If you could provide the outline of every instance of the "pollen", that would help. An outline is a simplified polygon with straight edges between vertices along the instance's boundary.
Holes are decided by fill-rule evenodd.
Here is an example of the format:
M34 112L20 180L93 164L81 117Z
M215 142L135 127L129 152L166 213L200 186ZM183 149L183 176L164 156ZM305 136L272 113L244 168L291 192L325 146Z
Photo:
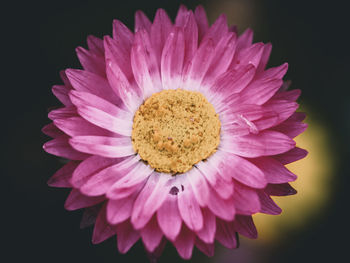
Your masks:
M132 139L133 148L140 156L145 161L154 169L159 172L175 174L178 173L183 173L191 169L197 163L207 158L215 152L220 142L220 131L221 125L219 117L214 108L200 92L189 91L179 89L175 90L164 90L154 94L145 101L136 112L133 120Z

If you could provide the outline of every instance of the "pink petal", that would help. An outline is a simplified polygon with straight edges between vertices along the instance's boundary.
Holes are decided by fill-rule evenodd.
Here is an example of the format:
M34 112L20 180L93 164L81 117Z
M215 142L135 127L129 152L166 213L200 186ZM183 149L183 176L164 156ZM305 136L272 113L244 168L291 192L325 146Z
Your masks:
M178 194L178 206L180 214L183 220L189 229L196 231L200 230L203 226L203 218L201 210L199 205L194 195L192 187L188 184L184 186L184 190Z
M103 56L97 55L93 52L85 49L81 47L77 47L76 50L77 55L81 64L86 71L99 75L102 77L105 77L105 61Z
M90 135L94 135L107 136L111 135L111 132L105 130L90 123L84 119L80 117L69 117L71 118L59 119L55 119L54 122L57 127L68 135L73 137L75 136Z
M176 249L180 256L184 259L189 259L192 257L192 253L194 244L195 237L192 231L188 229L184 224L183 226L180 233L177 238L173 243Z
M212 243L208 244L204 242L197 238L196 237L195 243L196 247L203 253L209 257L215 256L214 255L214 251L215 247L214 243Z
M237 54L233 60L231 66L236 69L243 66L251 64L252 65L256 68L257 68L260 62L263 52L264 48L264 44L262 43L256 43L252 45L244 49L243 49L239 52Z
M130 48L127 50L122 47L120 42L114 40L108 37L105 37L106 61L106 68L107 78L111 87L116 94L118 94L125 105L130 111L130 112L134 112L141 103L142 99L142 93L140 89L136 84L133 75L131 67L130 56Z
M225 98L232 94L238 93L242 91L251 81L253 78L255 74L255 70L254 66L250 65L246 66L238 69L239 70L231 69L229 70L220 76L215 82L211 88L213 92L218 92L222 93L225 97Z
M132 169L119 180L113 184L107 194L108 198L113 199L117 199L124 198L125 192L124 190L131 189L131 190L143 183L150 175L153 171L153 169L147 165L146 165L142 162L138 162ZM129 192L130 191L126 191L128 194Z
M130 218L132 210L137 194L135 193L134 195L121 199L113 200L109 200L107 204L107 220L109 223L114 225L122 222L129 218Z
M258 158L250 160L264 173L268 183L277 184L289 182L293 181L297 179L296 175L291 172L282 164L276 160L270 157L260 157Z
M266 186L267 182L266 178L262 170L246 159L233 154L223 154L221 161L218 165L219 170L243 184L244 184L250 187L257 188L263 188Z
M233 190L232 180L228 181L223 179L219 174L220 171L216 170L217 162L213 162L212 160L214 156L212 156L205 162L199 162L196 166L201 172L206 179L219 196L223 199L226 199L232 196Z
M278 79L270 79L268 80L258 79L245 88L240 94L240 98L239 99L240 103L245 104L254 104L261 105L268 101L277 91L281 86L283 82L282 80Z
M70 97L72 101L78 108L78 112L83 118L92 123L100 127L119 134L127 136L131 136L132 124L132 115L127 112L108 102L94 95L84 92L70 91Z
M282 196L293 195L297 193L297 192L291 185L287 183L282 183L284 184L268 184L268 185L264 190L268 195L277 196Z
M214 45L212 39L208 39L208 41L202 42L191 61L185 69L183 89L192 90L196 90L200 88L200 85L207 71L214 56Z
M233 228L233 224L232 222L228 222L218 219L217 222L216 239L223 245L228 248L233 249L231 248L236 248L238 244L237 242L236 233L235 229Z
M99 204L91 207L87 207L84 211L80 224L80 228L82 229L86 228L95 224L98 214L99 213L101 209L101 205Z
M190 184L193 191L193 193L199 205L202 207L206 206L209 196L209 189L206 181L204 176L196 169L194 168L187 172L187 178Z
M66 75L65 70L61 70L59 73L62 81L63 81L64 84L66 88L70 90L73 89L73 88L67 76Z
M198 5L195 10L194 14L198 27L198 34L199 40L200 42L207 31L209 27L209 25L207 17L205 10L202 5Z
M233 220L235 216L236 211L234 203L232 198L225 199L221 199L217 193L216 193L212 188L210 192L211 194L208 203L208 207L211 211L214 214L218 217L224 220L229 221Z
M299 89L293 89L293 90L281 92L276 93L273 98L274 99L279 100L296 101L299 97L301 93L301 90Z
M193 12L189 11L185 8L180 7L175 23L176 26L184 27L185 52L184 59L184 65L188 65L188 64L192 59L197 49L198 45L198 29Z
M74 171L71 179L70 182L75 188L79 188L88 181L91 177L92 176L100 171L121 161L123 159L104 158L106 157L96 156L90 156L90 157L81 162L78 166Z
M68 187L66 188L72 187L70 180L74 171L79 164L79 162L74 161L70 161L56 172L47 182L49 186L54 187Z
M145 30L149 32L152 24L148 18L142 11L138 10L135 14L135 30L133 31L138 32L140 30Z
M253 35L253 31L249 28L248 28L238 37L237 44L237 51L241 50L242 49L246 48L252 45Z
M120 21L115 19L114 21L113 19L113 39L118 40L121 44L124 48L131 47L131 44L132 46L134 36L130 29Z
M203 81L203 85L209 85L213 84L217 77L226 72L229 66L234 55L236 40L236 34L231 33L222 37L219 41L215 47L214 53L215 53L214 57L208 70Z
M158 209L164 202L169 192L169 190L165 185L168 179L165 174L161 174L154 172L148 179L146 184L138 196L134 204L131 220L133 226L137 229L144 227Z
M165 10L161 8L157 10L153 23L151 27L150 34L151 41L154 48L158 63L160 63L162 53L165 42L167 39L173 26L172 23Z
M172 195L169 193L163 203L159 208L157 212L157 217L158 223L161 229L167 238L173 241L178 235L181 229L182 221L181 216L180 216L177 204L177 194Z
M54 155L72 160L83 160L90 156L89 155L78 151L72 148L68 142L70 138L63 136L59 137L47 142L43 145L43 149L47 152Z
M218 43L220 39L227 35L228 31L227 19L225 14L221 14L217 19L210 27L204 36L202 41L201 42L207 41L208 39L212 39L214 43Z
M249 238L256 239L257 237L257 231L252 218L251 216L239 215L237 215L234 222L234 229L242 235L247 237Z
M161 59L161 70L163 89L175 89L180 88L182 77L183 64L185 51L184 33L182 28L175 27L172 33L171 32L165 43Z
M77 189L72 189L65 203L65 209L70 211L79 209L92 206L97 204L100 203L105 200L105 196L100 196L92 197L86 196L80 193L81 192Z
M145 99L162 89L159 68L159 64L148 33L144 30L139 30L135 35L135 40L131 50L131 64L134 75L136 82L142 91Z
M238 183L235 184L235 190L233 198L235 207L238 214L246 215L250 215L259 212L261 207L260 204L259 197L255 189L250 188Z
M295 142L287 136L281 133L273 131L269 131L265 130L257 134L250 134L245 136L239 137L225 138L226 141L222 141L222 150L231 153L244 157L252 158L262 156L274 155L286 152L291 149L295 147Z
M138 160L137 158L128 158L116 164L103 169L98 172L94 174L81 186L80 191L84 194L88 196L97 196L105 194L111 187L114 183L130 171Z
M283 77L286 73L288 69L288 63L285 63L281 65L276 67L270 68L263 72L259 77L259 78L264 79L282 79Z
M257 74L258 74L264 70L266 66L269 59L271 53L272 47L271 43L268 43L264 45L264 47L260 62L257 68Z
M297 122L293 120L286 120L286 121L273 128L273 129L277 131L285 134L291 138L294 138L306 130L308 126L306 123L298 122Z
M87 38L87 43L89 50L96 54L97 55L104 56L104 52L103 41L99 38L96 37L92 35L89 35Z
M95 95L107 101L109 101L118 105L119 99L112 90L109 85L108 81L104 78L100 76L87 71L74 69L67 69L66 74L75 90L90 93Z
M203 241L206 243L213 243L214 241L216 229L216 221L215 216L208 208L204 208L202 209L203 219L203 228L200 230L196 232L197 236Z
M124 157L134 155L135 153L132 146L130 138L125 137L119 138L100 136L75 136L69 140L70 145L75 149L81 152L112 158Z
M282 210L270 197L270 196L263 191L258 191L258 193L261 205L261 209L260 212L273 215L279 215L282 211Z
M308 153L306 150L296 147L289 151L282 154L281 154L274 156L273 157L284 165L297 161L306 157Z
M50 111L50 112L48 115L48 117L52 120L63 118L68 118L78 116L78 114L75 106L67 106L69 107L65 107Z
M93 232L92 242L93 244L97 244L102 242L114 235L115 235L116 231L115 228L108 224L106 218L106 214L105 207L103 207L99 213L98 217L97 217Z
M117 226L117 241L118 249L120 253L125 254L136 242L140 237L140 236L139 232L135 230L129 220L127 220Z
M144 228L142 228L140 232L141 234L142 239L146 249L149 252L153 252L159 245L162 239L163 235L163 234L157 223L157 221L155 217L153 217L147 224Z
M64 135L64 132L63 132L56 127L53 122L51 123L50 123L46 125L42 128L42 132L46 135L53 138L56 138L61 136Z
M52 91L53 93L59 100L61 102L66 106L71 106L72 104L69 98L68 94L71 89L63 85L55 85L52 87Z

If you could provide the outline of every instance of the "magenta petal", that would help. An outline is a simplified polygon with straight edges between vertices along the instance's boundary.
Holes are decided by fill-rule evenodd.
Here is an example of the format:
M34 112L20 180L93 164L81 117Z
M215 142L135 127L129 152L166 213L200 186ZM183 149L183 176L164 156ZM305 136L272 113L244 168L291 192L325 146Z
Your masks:
M297 179L296 175L291 172L282 164L276 160L270 157L258 157L260 158L253 159L252 162L264 173L268 183L277 184L289 182L293 181Z
M71 89L67 87L64 85L55 85L52 87L52 91L55 96L66 106L71 106L72 104L69 98L68 94Z
M47 182L49 186L54 187L72 187L70 180L74 171L79 164L79 162L71 161L70 161L56 172Z
M43 149L47 152L54 155L72 160L83 160L90 156L89 155L85 153L80 152L72 148L68 142L70 138L63 136L62 137L58 137L52 140L47 142L43 145Z
M263 172L259 168L249 161L244 158L231 154L224 154L221 161L219 165L219 169L224 173L245 185L255 188L263 188L266 186L267 182L266 178Z
M149 32L151 28L152 23L151 22L148 18L142 11L138 10L135 14L135 32L138 32L140 30L147 30Z
M91 135L108 136L112 133L108 131L92 124L80 117L69 117L71 118L59 119L55 119L54 122L57 127L68 135L73 137L76 136L87 135Z
M84 184L95 174L104 169L121 161L123 159L104 158L106 157L96 156L91 156L80 163L78 166L74 171L71 180L70 178L70 182L75 188L79 188Z
M105 207L103 207L100 211L98 216L96 220L95 226L93 232L92 242L93 244L97 244L102 242L114 235L115 235L116 231L115 228L108 224L106 218L106 214Z
M122 223L117 225L116 230L117 228L117 241L118 249L120 253L125 254L136 242L140 237L140 235L138 231L134 230L129 220L127 220Z
M66 135L62 131L58 129L56 125L53 124L55 123L50 123L46 125L42 128L42 132L46 135L50 137L54 138L61 137L59 136Z
M274 158L280 162L285 165L299 160L302 159L307 156L308 152L306 150L296 147L286 152L285 153L273 156L273 158Z
M65 209L70 210L70 211L92 206L97 204L105 200L105 197L103 196L89 197L82 194L80 192L78 189L72 189L65 203Z
M96 155L113 158L124 157L134 155L134 151L131 143L130 138L125 137L119 138L110 137L102 136L75 136L69 140L70 145L75 149L79 151Z
M160 207L157 212L157 217L158 223L163 232L167 238L173 241L178 235L181 229L182 221L181 216L180 216L177 204L177 195L172 195L169 193L163 204Z
M131 221L133 225L136 229L140 229L146 225L158 208L162 205L166 198L169 192L169 190L165 185L168 179L167 179L165 174L161 174L154 172L148 179L146 184L138 196L134 204L132 214Z
M103 43L102 39L96 37L92 35L89 35L87 38L87 44L90 51L95 53L97 55L104 56L104 50Z
M268 185L264 190L268 195L277 196L282 196L293 195L297 193L297 192L291 185L287 183L282 183L284 184L268 184Z
M285 63L281 65L276 67L270 68L263 72L259 77L259 78L264 79L282 79L283 77L286 73L288 69L288 63Z
M301 90L299 89L295 89L293 90L285 91L276 93L273 98L273 99L280 100L294 101L296 101L299 97L301 93Z
M206 181L205 178L197 169L194 168L187 172L187 178L191 186L195 197L201 207L207 206L207 202L209 197L209 189Z
M186 67L184 75L183 74L184 80L183 89L190 90L196 90L200 88L200 85L209 67L214 56L214 44L211 38L206 41L202 42L191 61L191 63Z
M195 237L192 231L188 229L184 224L179 235L175 241L173 243L180 256L184 259L189 259L191 258L194 245Z
M217 220L216 235L216 239L223 245L228 248L232 249L237 247L236 231L235 230L233 227L233 223L231 222L227 222L219 219Z
M108 201L106 211L107 209L107 219L109 223L114 225L122 222L129 218L131 215L132 209L137 195L135 194L132 196L121 199L115 200L110 200Z
M257 231L252 218L251 216L239 215L237 215L234 222L234 229L239 233L244 236L254 239L257 238Z
M175 19L175 25L183 27L186 23L188 16L189 12L191 12L192 11L188 11L187 7L185 5L181 4L179 8L178 12Z
M120 21L116 19L114 20L113 21L113 39L117 40L122 43L122 46L125 47L130 47L132 44L134 36L130 29Z
M229 198L225 200L221 199L217 193L212 189L211 190L211 194L208 203L208 207L211 211L214 214L219 218L224 219L222 220L230 221L234 219L236 211L233 199Z
M233 198L234 200L234 204L238 214L246 215L250 215L259 212L261 207L257 190L250 188L236 182L235 186L235 190Z
M286 120L286 121L273 128L273 129L277 131L285 134L291 138L294 138L306 130L308 126L306 123L299 122L292 120Z
M238 37L237 44L237 51L241 51L240 50L248 47L252 44L253 36L253 31L249 28L248 28Z
M176 89L181 87L182 81L182 75L183 65L185 50L184 33L182 28L175 27L172 33L171 32L165 43L161 59L161 70L163 89Z
M240 156L252 158L262 156L274 155L286 152L291 149L295 147L295 142L287 136L281 133L273 131L266 131L268 130L260 132L259 134L250 134L245 136L239 137L234 137L230 138L230 141L226 141L221 144L224 145L221 150L235 154Z
M282 210L271 198L268 194L263 191L259 190L258 193L261 205L261 209L260 212L273 215L279 215L282 211Z
M216 229L216 219L214 214L207 208L203 208L202 210L203 218L203 228L200 230L196 232L197 236L203 241L206 243L213 243L214 241Z
M90 177L88 179L80 188L81 192L86 195L91 196L96 196L105 194L112 186L115 182L121 178L132 169L134 165L138 162L138 158L128 158L114 165L108 167L99 171L99 172L95 173Z
M198 5L195 10L194 14L198 27L198 33L199 41L201 41L203 37L206 33L209 27L209 25L206 13L203 7L204 6Z
M166 12L166 11L161 8L157 10L153 23L151 27L150 34L152 45L154 48L158 62L160 63L160 60L165 42L173 26L171 21Z
M264 44L262 43L256 43L240 51L237 55L232 62L233 69L234 68L238 68L250 64L257 68L260 62L263 52L264 48Z
M210 27L204 36L202 41L200 42L208 41L206 40L211 39L216 43L226 35L227 35L228 31L227 19L225 14L221 14L216 20Z
M183 220L189 229L196 231L200 230L203 226L203 218L201 210L199 205L194 195L192 187L188 184L184 186L184 190L183 191L178 193L178 206L180 214Z
M77 117L78 115L77 111L75 106L67 106L69 107L65 107L50 111L48 115L48 117L52 120L64 118Z
M155 217L153 217L147 224L145 227L140 230L140 232L144 245L148 252L153 252L157 248L161 241L163 236L163 234L157 223L157 221Z
M264 47L260 62L257 68L257 74L258 74L264 70L266 66L269 59L271 53L272 47L271 43L268 43L264 45Z
M81 47L77 47L76 50L77 55L81 64L86 71L99 75L102 77L105 77L105 61L103 56L98 55L95 53L91 51L89 51Z
M198 238L196 238L195 243L196 247L203 253L209 257L215 256L214 255L215 246L214 243L210 243L208 244L204 242Z

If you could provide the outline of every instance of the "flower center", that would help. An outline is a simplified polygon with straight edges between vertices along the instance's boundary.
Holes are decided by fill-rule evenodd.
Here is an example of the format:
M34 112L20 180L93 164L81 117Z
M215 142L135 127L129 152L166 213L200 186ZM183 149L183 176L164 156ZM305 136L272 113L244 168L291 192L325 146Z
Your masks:
M183 173L189 170L197 163L207 158L215 152L220 142L220 130L221 124L218 115L213 107L201 93L177 89L179 90L164 90L149 97L139 108L136 112L134 117L132 135L132 142L135 152L154 169L159 172L172 173Z

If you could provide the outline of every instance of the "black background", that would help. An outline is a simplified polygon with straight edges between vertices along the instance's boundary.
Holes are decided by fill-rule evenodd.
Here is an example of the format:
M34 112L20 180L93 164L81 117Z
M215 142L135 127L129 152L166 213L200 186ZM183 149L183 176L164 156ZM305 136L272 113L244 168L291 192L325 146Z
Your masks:
M1 217L4 221L1 227L2 251L3 262L148 262L140 242L126 255L119 255L113 238L99 245L91 245L91 229L79 230L81 211L68 212L62 207L69 190L48 188L46 181L62 164L54 157L43 152L42 144L49 139L40 132L42 126L48 123L47 112L50 107L60 105L51 92L51 85L61 83L58 73L62 69L80 67L74 50L79 45L86 46L85 37L90 34L101 37L112 32L112 19L117 18L132 28L134 11L141 8L151 19L158 7L165 8L171 18L175 17L180 1L78 1L14 1L10 4L2 4L1 29L1 57L2 71L1 84L2 130L6 133L2 137L2 179L1 187L3 196L2 201ZM350 176L348 163L349 151L350 112L349 81L349 13L344 1L260 1L259 7L266 18L255 35L255 41L273 42L271 65L277 65L289 61L290 67L287 77L293 80L293 86L303 90L301 102L310 105L315 113L314 117L327 125L331 132L331 143L338 153L337 166L332 184L334 188L331 204L326 207L325 216L310 224L308 228L285 237L288 241L282 245L276 244L264 258L266 262L327 262L331 260L344 260L348 257L349 207L348 189ZM174 249L169 245L159 262L181 262ZM205 256L195 251L192 262L210 262ZM181 1L191 9L199 3L206 6L209 1Z

